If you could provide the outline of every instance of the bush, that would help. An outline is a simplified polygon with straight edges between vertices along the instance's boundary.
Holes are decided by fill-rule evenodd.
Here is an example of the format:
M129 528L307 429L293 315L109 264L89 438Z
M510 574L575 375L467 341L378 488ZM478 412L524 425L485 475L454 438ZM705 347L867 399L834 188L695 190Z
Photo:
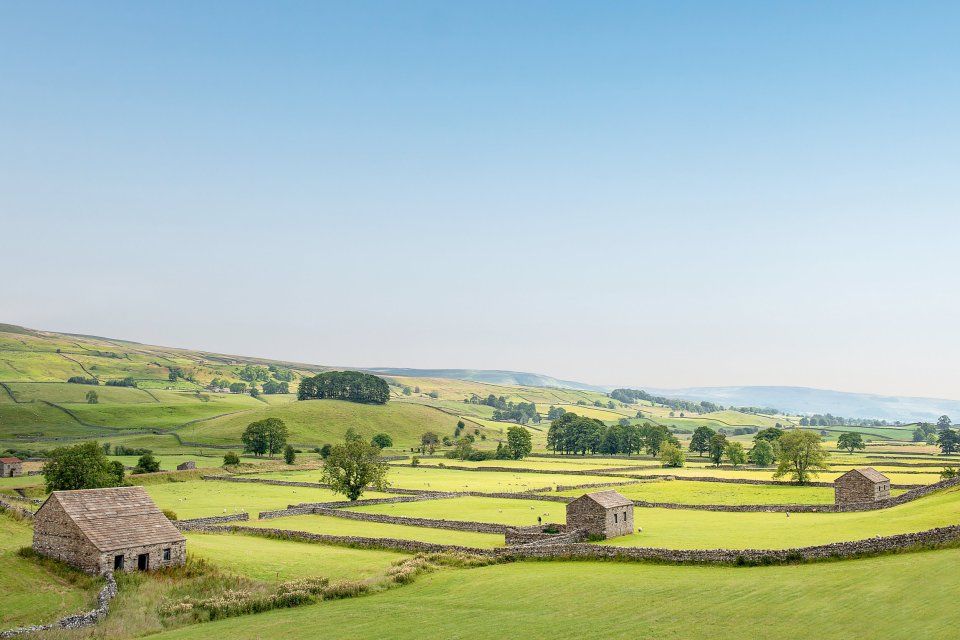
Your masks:
M412 456L411 462L411 466L416 467L420 466L420 458L417 456Z
M133 471L134 474L154 473L160 471L160 463L149 453L140 457Z
M81 376L72 376L66 382L74 384L95 385L99 385L99 380L93 377L89 378Z
M495 453L491 451L486 451L474 450L468 455L466 459L472 461L479 461L490 460L495 459Z
M284 459L286 464L290 465L294 464L296 457L296 452L291 445L287 445L284 450Z
M168 520L173 521L177 521L178 519L176 512L171 509L162 509L162 513L166 516Z
M391 437L385 433L378 433L372 438L371 443L381 449L385 449L393 446L393 442Z
M233 452L229 452L224 455L223 460L224 460L223 464L224 466L231 465L235 465L239 464L240 460L237 454Z
M330 454L332 449L332 445L328 443L319 448L319 453L322 459L328 458Z

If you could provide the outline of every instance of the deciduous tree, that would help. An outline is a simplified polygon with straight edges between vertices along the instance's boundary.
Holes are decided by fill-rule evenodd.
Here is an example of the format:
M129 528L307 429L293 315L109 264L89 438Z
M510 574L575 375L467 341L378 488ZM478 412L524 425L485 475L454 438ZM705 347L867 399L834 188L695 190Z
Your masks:
M367 486L372 486L379 490L385 490L389 484L386 478L389 468L388 464L380 458L380 448L358 439L346 439L343 443L334 445L324 463L321 481L329 485L334 492L345 495L349 500L354 501L360 497Z
M807 483L811 477L817 475L817 471L830 469L827 463L829 453L823 448L819 435L810 431L796 429L786 432L779 440L781 451L777 469L774 474L774 478L780 478L789 474L794 481L801 483Z

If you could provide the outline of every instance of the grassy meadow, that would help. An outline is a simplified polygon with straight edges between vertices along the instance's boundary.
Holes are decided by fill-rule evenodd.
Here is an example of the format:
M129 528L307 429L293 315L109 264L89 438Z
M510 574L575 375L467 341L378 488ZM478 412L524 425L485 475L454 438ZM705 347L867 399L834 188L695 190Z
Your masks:
M315 638L320 627L325 638L351 640L358 638L517 638L542 630L553 638L576 640L586 637L605 638L681 639L707 632L711 638L821 639L829 628L829 637L906 639L954 637L960 616L956 605L960 592L954 569L960 561L960 550L950 550L881 557L838 563L752 568L665 566L608 562L525 562L471 569L446 571L420 578L415 584L371 597L321 603L307 608L269 612L252 619L237 618L162 633L157 640L189 640L219 636L242 640L280 636L293 640Z

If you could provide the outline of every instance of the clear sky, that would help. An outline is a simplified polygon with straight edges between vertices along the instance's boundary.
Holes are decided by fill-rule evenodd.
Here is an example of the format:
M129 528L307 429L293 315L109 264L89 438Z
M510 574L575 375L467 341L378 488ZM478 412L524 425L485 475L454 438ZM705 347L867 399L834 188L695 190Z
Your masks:
M960 398L957 278L960 267L960 4L953 2L484 2L2 2L0 8L0 322L216 351L338 365L513 369L591 382L657 386L765 384Z

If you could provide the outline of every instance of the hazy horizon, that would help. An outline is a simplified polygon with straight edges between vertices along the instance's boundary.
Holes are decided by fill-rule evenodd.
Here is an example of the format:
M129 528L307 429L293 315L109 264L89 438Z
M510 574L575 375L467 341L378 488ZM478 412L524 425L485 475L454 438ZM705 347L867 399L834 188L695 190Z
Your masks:
M341 366L490 369L532 372L589 383L675 388L713 386L789 386L935 398L955 398L956 339L955 240L960 230L956 111L960 103L959 6L933 2L819 2L781 6L761 2L644 4L376 2L201 5L194 3L8 3L0 9L0 70L6 90L0 105L0 265L7 276L0 299L3 321L38 329L91 334L168 346Z

